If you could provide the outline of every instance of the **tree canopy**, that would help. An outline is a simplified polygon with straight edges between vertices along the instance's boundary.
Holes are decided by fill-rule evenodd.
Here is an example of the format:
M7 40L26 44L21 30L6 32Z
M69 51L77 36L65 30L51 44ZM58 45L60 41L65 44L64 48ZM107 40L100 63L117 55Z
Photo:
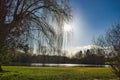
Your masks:
M24 46L33 47L33 42L34 44L36 39L37 40L41 43L41 46L48 45L50 44L50 46L55 47L57 44L59 49L60 48L62 47L62 27L64 23L65 22L70 20L71 13L70 15L71 10L69 4L69 0L0 0L0 56L3 52L3 49L8 49L8 47L13 49L14 48L18 48L22 49Z

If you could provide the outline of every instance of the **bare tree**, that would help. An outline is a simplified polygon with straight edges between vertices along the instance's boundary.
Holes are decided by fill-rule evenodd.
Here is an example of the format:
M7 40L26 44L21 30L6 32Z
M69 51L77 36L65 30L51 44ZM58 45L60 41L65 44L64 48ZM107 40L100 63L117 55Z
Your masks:
M84 56L83 55L82 51L77 52L74 56L74 58L79 59L80 59Z
M107 49L113 51L114 51L114 55L112 57L112 61L110 65L114 73L120 78L120 24L116 24L118 25L114 25L111 29L108 30L104 36L102 36L98 37L98 38L95 42L95 44L100 46L107 50Z
M43 36L47 39L45 41L50 44L52 40L51 39L52 36L52 39L56 39L54 38L53 38L56 34L56 28L59 30L59 34L61 34L62 29L62 25L64 21L68 21L70 16L70 8L68 4L68 1L70 0L0 0L0 56L1 58L3 53L7 48L8 50L8 46L12 47L10 48L17 48L24 44L25 45L29 44L29 46L32 45L31 42L34 38L34 40L38 38L34 36L36 36L35 34L39 32L41 32ZM58 27L55 27L51 24L52 22L57 24ZM0 61L0 71L2 71L1 65L2 61Z

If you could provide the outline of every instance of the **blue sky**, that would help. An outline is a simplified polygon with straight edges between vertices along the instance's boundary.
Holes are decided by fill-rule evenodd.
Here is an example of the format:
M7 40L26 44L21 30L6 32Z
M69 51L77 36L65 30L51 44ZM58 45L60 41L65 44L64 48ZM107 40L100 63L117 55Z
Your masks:
M71 2L71 4L73 12L73 24L72 26L74 30L73 31L74 35L73 40L73 46L76 47L91 45L92 44L92 40L93 38L98 36L99 35L104 34L106 30L107 30L113 25L116 23L120 22L120 0L70 0Z

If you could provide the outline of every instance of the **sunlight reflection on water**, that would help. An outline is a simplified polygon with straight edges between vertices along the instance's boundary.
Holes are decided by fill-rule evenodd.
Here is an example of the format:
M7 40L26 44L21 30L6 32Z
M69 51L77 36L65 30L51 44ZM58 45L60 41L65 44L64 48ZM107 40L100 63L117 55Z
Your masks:
M109 65L99 65L87 64L48 64L36 63L32 63L31 66L42 66L55 67L109 67Z

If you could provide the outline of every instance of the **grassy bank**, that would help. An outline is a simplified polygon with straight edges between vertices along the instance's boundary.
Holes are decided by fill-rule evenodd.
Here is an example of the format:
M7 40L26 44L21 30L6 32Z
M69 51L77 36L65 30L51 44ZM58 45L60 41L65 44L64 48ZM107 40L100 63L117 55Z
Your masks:
M110 68L87 68L83 67L77 68L65 68L57 67L59 68L55 67L33 67L17 66L3 66L3 68L5 71L1 73L0 74L0 80L117 80L114 75L111 71Z

